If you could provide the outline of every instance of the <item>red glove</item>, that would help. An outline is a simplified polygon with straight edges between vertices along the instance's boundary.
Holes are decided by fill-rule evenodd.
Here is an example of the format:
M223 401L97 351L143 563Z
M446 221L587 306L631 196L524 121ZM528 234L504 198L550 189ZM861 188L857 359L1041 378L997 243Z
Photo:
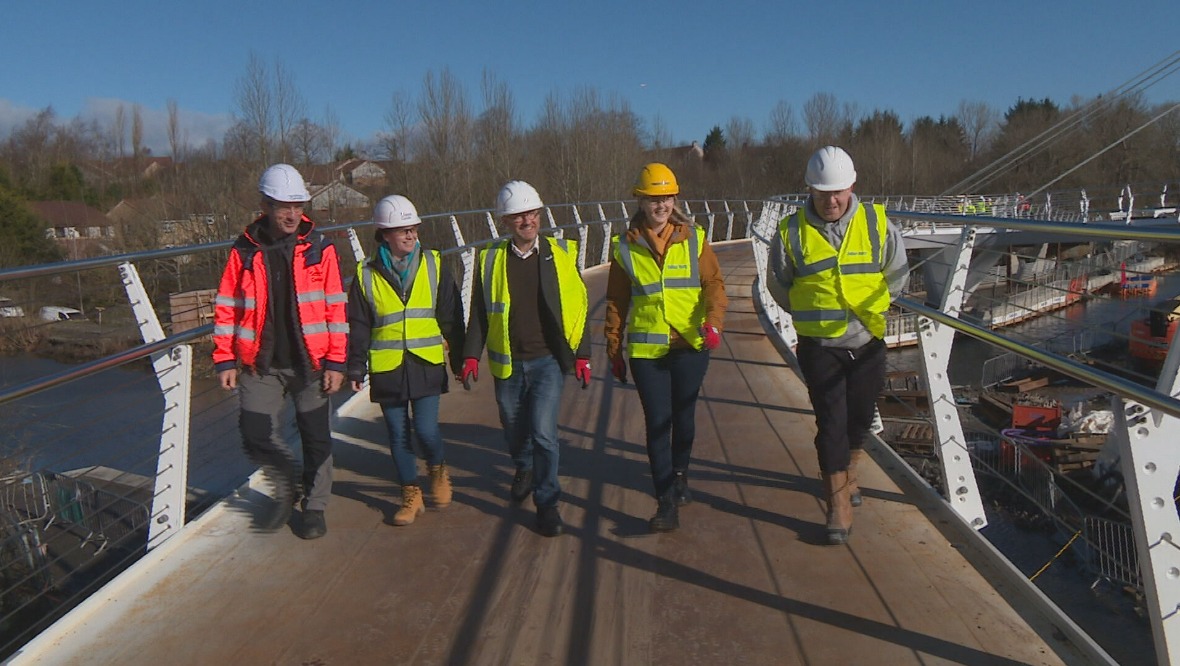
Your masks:
M461 375L461 380L465 389L470 390L470 385L471 381L478 381L478 359L474 358L466 358L463 367Z
M627 370L625 360L621 354L611 359L611 373L621 383L627 383Z
M700 332L703 338L703 345L706 350L713 350L719 347L721 342L720 333L716 327L706 324L701 327Z
M591 376L591 368L589 359L578 358L575 363L575 377L581 381L583 389L587 388L590 382Z

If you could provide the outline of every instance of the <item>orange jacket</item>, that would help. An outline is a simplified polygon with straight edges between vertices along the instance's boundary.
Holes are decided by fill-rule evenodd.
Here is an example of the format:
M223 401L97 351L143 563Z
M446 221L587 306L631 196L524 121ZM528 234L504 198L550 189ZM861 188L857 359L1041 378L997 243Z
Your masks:
M343 372L346 368L347 336L346 295L342 287L337 251L330 240L320 232L314 232L314 222L304 216L298 231L294 249L292 272L299 320L295 328L302 333L303 348L312 370L329 369ZM267 224L263 216L247 228L234 244L221 279L215 303L213 361L218 372L240 365L255 369L268 320L268 276L261 245L255 238L258 224Z

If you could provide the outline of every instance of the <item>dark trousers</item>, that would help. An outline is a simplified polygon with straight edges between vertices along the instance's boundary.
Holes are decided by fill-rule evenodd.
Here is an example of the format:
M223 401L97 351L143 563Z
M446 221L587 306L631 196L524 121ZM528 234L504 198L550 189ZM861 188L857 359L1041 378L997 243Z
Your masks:
M689 349L673 349L666 356L656 359L632 358L630 362L631 373L644 411L649 462L657 497L662 496L672 485L675 471L687 471L695 434L695 406L709 362L709 352Z
M821 472L827 475L848 469L851 449L862 448L872 423L876 399L883 388L886 364L886 347L883 340L877 339L856 350L823 347L812 339L800 337L796 352L813 407L817 426L815 443Z

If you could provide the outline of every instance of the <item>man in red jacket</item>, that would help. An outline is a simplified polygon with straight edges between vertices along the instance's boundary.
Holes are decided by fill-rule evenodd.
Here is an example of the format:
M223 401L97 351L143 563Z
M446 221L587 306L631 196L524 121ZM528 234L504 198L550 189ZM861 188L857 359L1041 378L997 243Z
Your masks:
M269 514L258 519L255 526L267 531L277 530L288 522L297 493L296 464L291 450L280 434L279 416L288 398L294 401L303 454L301 538L321 538L327 531L324 513L331 491L332 461L328 395L339 390L344 382L347 344L346 295L343 291L336 249L303 213L303 206L310 198L300 173L288 164L276 164L263 172L259 185L263 215L250 224L234 243L216 296L213 361L223 389L239 389L241 434L246 454L261 468L274 487L274 505Z

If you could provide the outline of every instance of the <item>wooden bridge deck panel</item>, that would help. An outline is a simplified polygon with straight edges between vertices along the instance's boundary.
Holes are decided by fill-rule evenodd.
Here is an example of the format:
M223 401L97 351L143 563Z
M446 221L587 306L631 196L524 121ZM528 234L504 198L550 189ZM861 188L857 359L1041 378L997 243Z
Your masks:
M228 511L197 524L186 541L122 590L33 660L40 663L539 664L751 663L1038 664L1076 663L1077 654L1058 655L921 512L920 501L871 461L862 474L865 496L849 547L826 547L807 391L764 335L749 295L755 266L747 244L718 247L733 302L722 349L715 352L699 405L691 484L696 501L682 510L679 532L650 536L645 525L654 509L643 442L642 412L633 385L611 381L600 334L605 271L590 271L595 381L584 391L568 380L561 418L564 537L549 540L534 533L532 503L514 507L507 499L512 469L501 439L490 374L467 393L459 388L444 397L441 418L457 494L452 507L428 510L412 527L390 527L397 497L383 423L376 407L366 404L338 419L337 475L327 537L305 543L289 531L264 536L247 532L248 512L259 504L253 494L230 499Z

